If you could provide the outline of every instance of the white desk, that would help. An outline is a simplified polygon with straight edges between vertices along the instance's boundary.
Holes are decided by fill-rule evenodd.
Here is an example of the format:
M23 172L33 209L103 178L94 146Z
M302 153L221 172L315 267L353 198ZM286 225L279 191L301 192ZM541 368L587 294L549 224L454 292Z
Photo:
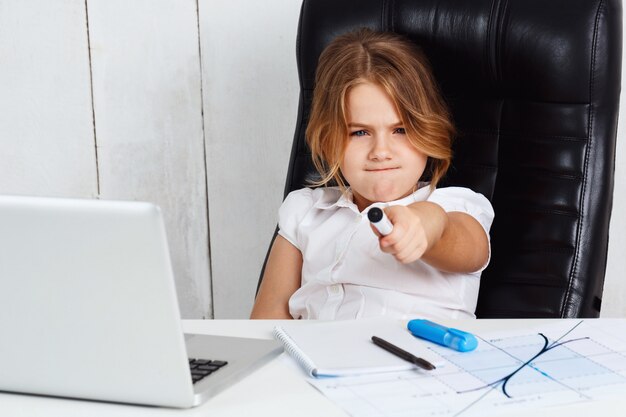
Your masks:
M88 416L92 417L105 416L123 417L128 416L242 416L284 416L347 417L345 413L305 381L302 373L283 358L279 357L238 383L219 394L200 407L188 410L177 410L103 403L0 393L0 415L16 417L23 416L33 417L38 416ZM186 320L183 325L186 332L191 333L260 338L271 339L271 330L278 321L218 320ZM624 416L626 408L626 394L624 398L608 401L588 403L567 407L551 408L549 412L551 417ZM512 327L521 328L538 324L538 320L474 320L476 321L448 322L444 324L475 332L506 329ZM528 417L529 413L517 413L506 416Z

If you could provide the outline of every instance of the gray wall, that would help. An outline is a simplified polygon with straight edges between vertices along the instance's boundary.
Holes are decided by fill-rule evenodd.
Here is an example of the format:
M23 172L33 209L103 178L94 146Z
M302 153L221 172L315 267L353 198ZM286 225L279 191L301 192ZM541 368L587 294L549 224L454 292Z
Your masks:
M151 201L161 205L166 221L182 313L185 318L245 318L249 314L261 265L276 223L297 112L298 86L295 61L295 36L301 0L54 0L0 0L0 193ZM620 276L626 269L626 166L623 122L619 130L615 196L603 310L604 317L626 316L626 283Z

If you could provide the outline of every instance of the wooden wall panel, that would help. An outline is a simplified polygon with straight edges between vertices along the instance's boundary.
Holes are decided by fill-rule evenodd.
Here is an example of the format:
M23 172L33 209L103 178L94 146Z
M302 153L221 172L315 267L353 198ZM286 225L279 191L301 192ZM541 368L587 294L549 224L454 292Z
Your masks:
M277 221L277 211L281 202L287 166L296 119L299 92L295 55L295 41L299 11L301 2L296 0L199 0L200 34L202 49L205 131L206 129L210 225L215 318L249 318L260 269Z
M97 181L90 85L87 33L84 2L71 0L0 1L0 193L49 196L92 197L97 196Z
M609 244L601 313L601 317L626 317L626 280L624 276L626 268L626 213L626 118L624 114L626 107L626 94L623 88L620 99L620 111L617 138L615 169L615 177L612 214L609 232ZM622 84L626 84L626 63L622 62Z
M95 119L101 194L102 198L144 200L156 203L163 209L183 318L212 317L208 250L206 184L202 119L201 80L196 2L192 0L87 0L90 35Z

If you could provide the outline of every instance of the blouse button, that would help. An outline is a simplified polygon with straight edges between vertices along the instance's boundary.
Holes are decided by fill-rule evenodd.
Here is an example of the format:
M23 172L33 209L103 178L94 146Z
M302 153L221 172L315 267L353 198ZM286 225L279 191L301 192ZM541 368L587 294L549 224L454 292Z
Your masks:
M336 284L329 287L329 290L331 294L336 295L340 293L341 292L340 285L338 284Z

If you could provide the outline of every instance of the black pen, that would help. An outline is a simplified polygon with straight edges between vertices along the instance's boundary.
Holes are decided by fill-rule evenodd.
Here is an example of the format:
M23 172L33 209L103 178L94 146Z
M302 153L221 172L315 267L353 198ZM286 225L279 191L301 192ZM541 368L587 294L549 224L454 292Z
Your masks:
M436 368L433 364L422 358L417 357L410 353L376 336L372 336L372 340L374 344L395 355L423 369L428 370L432 370Z

